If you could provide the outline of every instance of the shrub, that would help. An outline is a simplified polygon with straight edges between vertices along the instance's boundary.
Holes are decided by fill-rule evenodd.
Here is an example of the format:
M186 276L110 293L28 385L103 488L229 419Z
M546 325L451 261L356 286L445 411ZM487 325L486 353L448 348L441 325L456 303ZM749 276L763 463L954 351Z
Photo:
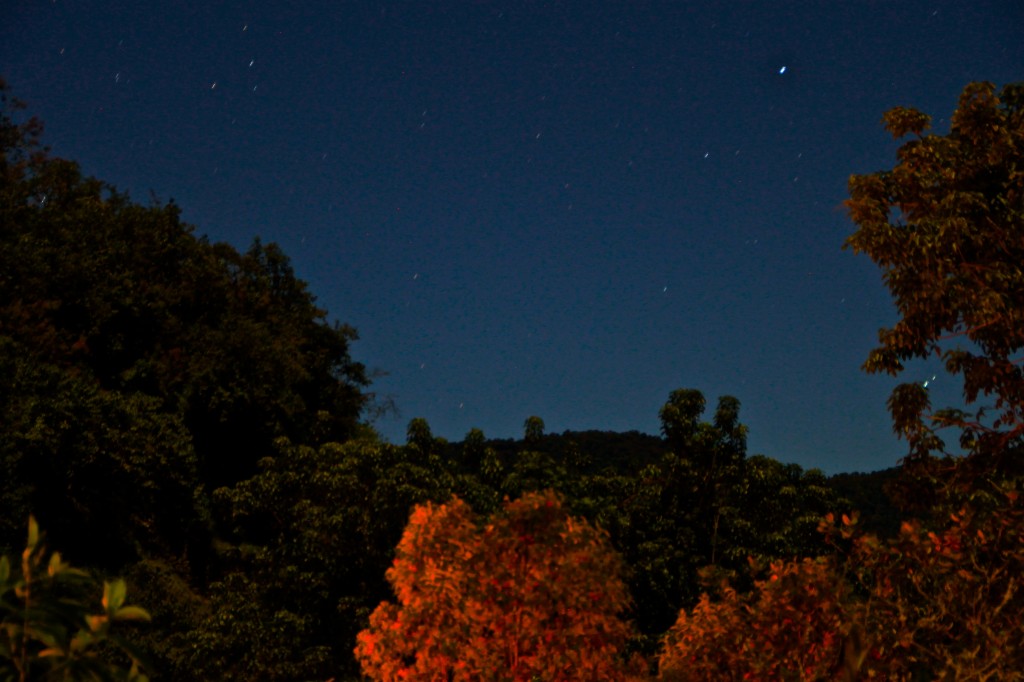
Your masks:
M34 518L30 518L27 543L19 565L3 555L0 559L0 680L64 680L70 682L125 680L135 682L147 682L141 653L112 629L116 622L149 620L148 612L137 606L125 605L126 587L124 580L104 582L101 604L96 608L83 596L99 585L87 574L64 563L58 552L49 553L42 542L38 526ZM127 669L114 659L122 659L131 662Z

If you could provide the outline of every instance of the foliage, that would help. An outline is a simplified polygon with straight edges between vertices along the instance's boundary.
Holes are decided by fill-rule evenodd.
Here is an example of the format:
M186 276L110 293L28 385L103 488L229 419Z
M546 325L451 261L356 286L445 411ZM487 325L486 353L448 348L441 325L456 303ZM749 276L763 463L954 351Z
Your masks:
M370 400L364 368L348 355L355 331L329 322L278 246L257 241L245 252L195 236L173 203L142 206L97 179L83 177L76 163L50 157L39 143L39 122L15 123L15 106L0 83L0 412L0 505L15 519L34 511L67 553L88 563L123 562L146 552L201 558L209 537L206 495L215 488L249 478L280 436L305 444L344 440L356 433L359 416ZM20 532L7 520L0 527L0 547L14 547ZM116 505L107 491L117 488Z
M337 613L337 601L312 603L315 595L342 596L323 587L322 556L304 554L289 532L324 512L321 499L255 537L251 516L242 543L230 515L212 515L215 489L246 493L261 460L276 455L275 442L282 437L315 453L321 444L345 441L365 431L358 419L371 402L364 368L348 355L355 330L330 322L278 246L255 241L246 252L196 236L173 203L140 205L99 180L83 177L76 163L54 158L40 145L41 125L33 119L18 124L17 105L0 85L0 479L0 549L16 547L21 533L14 520L35 513L75 563L131 576L155 605L154 634L139 633L170 679L195 679L196 670L210 673L214 658L190 669L194 641L201 641L209 652L239 641L270 660L275 647L252 644L283 640L281 671L305 653L294 650L276 619L259 616L289 598L297 598L295 631L318 647L325 638L318 621L347 623L352 638L358 629L359 609ZM390 527L384 514L377 527L394 530L365 544L379 551L352 571L374 575L378 600L386 587L382 576L411 505L394 486L381 485L380 496L397 509ZM213 610L243 604L222 637L214 637ZM302 567L301 588L280 590L281 573ZM266 565L246 582L232 577L267 557ZM302 503L288 492L268 497L268 503ZM252 513L273 519L278 510L266 506ZM260 677L260 670L247 667L240 678ZM351 514L361 503L353 500L344 510Z
M93 565L115 570L140 552L157 549L182 551L191 532L202 523L203 505L196 497L199 464L187 430L181 418L164 410L157 398L136 392L105 391L79 373L62 370L55 365L31 362L28 349L0 336L0 413L9 418L0 434L0 458L6 470L0 488L8 525L13 515L24 517L38 510L68 555L83 558ZM3 527L3 544L12 545L13 527Z
M725 395L710 422L701 421L705 400L697 389L673 391L661 412L668 441L637 433L580 432L543 435L540 419L531 416L524 424L524 438L519 441L487 441L479 430L470 431L463 443L452 445L449 458L458 463L454 490L479 513L492 513L501 494L513 497L550 488L558 491L570 513L580 515L608 530L612 544L624 556L630 568L627 580L636 604L636 621L643 638L631 644L653 655L660 635L672 624L681 608L692 606L700 596L700 569L713 563L726 572L742 571L751 555L764 562L800 556L814 556L828 550L816 527L825 514L836 510L838 502L820 471L809 471L762 456L745 457L746 427L739 422L739 400Z
M739 401L731 396L721 396L712 423L698 421L705 408L704 396L697 389L679 389L671 393L668 401L660 411L663 432L675 455L682 459L696 478L694 490L697 522L707 543L704 553L712 564L716 563L721 521L730 506L729 496L742 476L745 456L747 427L738 422Z
M739 422L739 401L731 396L721 397L712 422L700 420L706 404L702 393L691 388L674 391L661 411L664 432L672 451L631 477L607 484L618 489L615 512L603 517L616 546L631 566L630 588L636 602L638 627L648 638L647 647L676 620L679 610L697 603L701 589L700 571L711 564L722 573L740 574L751 555L762 562L821 554L828 549L816 529L822 517L836 508L837 501L820 472L783 464L763 456L746 457L746 427Z
M501 511L482 524L466 503L456 497L446 504L417 506L411 517L387 575L399 603L383 602L370 617L370 627L359 634L356 653L367 676L379 680L412 679L603 680L626 679L628 671L621 655L630 629L619 617L628 605L628 592L620 577L624 566L609 545L606 536L584 520L567 516L558 497L551 493L531 493L514 502L506 501Z
M425 418L414 418L408 423L406 441L408 446L418 452L424 461L431 455L436 454L437 449L442 445L432 434L429 424Z
M19 564L5 556L0 557L0 680L24 682L28 680L103 681L125 680L146 682L142 657L135 647L113 630L115 624L149 619L148 613L140 607L125 604L126 583L119 579L104 583L99 609L83 596L98 586L87 573L73 568L63 561L59 553L46 551L36 520L30 517L27 542ZM127 669L120 664L122 657L131 663Z
M389 594L384 576L413 505L450 496L450 480L424 466L418 448L400 447L359 439L342 445L330 443L315 448L279 441L276 456L262 460L257 476L229 488L218 489L214 496L214 512L219 524L229 531L217 557L224 575L212 585L206 616L189 634L189 669L204 679L248 679L281 680L326 678L344 671L354 673L351 644L372 608Z
M524 440L529 444L534 444L540 441L544 432L545 425L542 419L536 416L529 416L524 423Z
M1004 489L995 492L1003 501L996 509L981 509L968 505L933 527L917 521L905 521L896 539L883 544L870 535L857 536L847 527L844 536L857 538L850 562L858 590L869 590L863 609L871 654L865 661L864 673L881 675L893 679L1022 680L1024 668L1024 625L1019 618L1024 605L1024 505L1019 491Z
M880 346L871 352L864 366L867 371L899 375L910 358L940 357L950 373L962 375L964 405L977 407L973 413L951 408L933 412L927 388L914 382L897 385L888 401L897 434L908 439L914 459L945 447L937 431L946 426L958 427L961 447L1002 469L1011 446L1024 436L1024 376L1020 354L1024 347L1021 292L1024 288L1024 94L1024 84L1006 85L998 97L992 83L972 83L964 89L947 135L924 134L930 118L917 110L896 107L885 115L885 126L897 139L911 133L915 137L900 147L894 169L850 177L847 206L858 229L845 243L857 253L865 253L882 268L884 281L893 295L901 319L892 327L879 331Z
M1024 499L1016 491L1004 489L999 510L965 508L934 529L918 521L905 521L897 537L887 541L857 531L854 520L844 517L839 527L823 524L841 550L839 557L827 560L772 563L768 579L757 581L753 592L742 596L726 585L718 602L705 594L695 609L682 611L666 638L660 659L660 676L664 680L779 679L809 680L874 678L895 680L954 679L960 680L1021 679L1024 668L1024 628L1018 615L1024 606Z
M720 563L734 570L741 569L750 556L764 565L780 558L813 557L825 553L827 548L818 530L822 518L835 511L840 504L822 472L816 469L804 470L797 464L785 464L761 454L745 459L741 478L731 489L731 505L721 522L722 549Z
M888 469L867 473L857 472L836 474L828 478L828 485L841 501L840 510L846 514L856 510L859 515L859 527L863 530L883 538L891 538L897 534L901 521L899 512L893 500L892 487L901 477L901 468L893 467Z
M556 459L569 459L574 449L578 456L591 460L578 469L581 473L593 474L614 472L622 474L633 474L645 465L658 461L666 449L663 439L654 435L632 431L623 433L591 430L543 434L538 441L528 446L531 451L544 452ZM511 461L517 452L527 448L525 441L508 439L488 439L484 445L491 448L504 460ZM453 448L463 447L469 440L467 433L467 439L461 444L453 444Z
M807 560L771 563L768 578L756 582L750 595L742 596L729 586L723 586L721 599L713 603L707 593L690 612L683 610L665 638L659 661L659 679L668 681L729 680L820 680L832 678L843 651L843 642L851 630L845 607L849 588L833 569L828 560Z
M147 559L124 568L124 577L137 601L145 604L152 620L144 624L126 624L125 634L140 650L145 652L152 669L160 672L155 677L160 680L187 680L198 679L189 662L192 652L191 633L202 627L209 617L209 608L200 588L206 588L189 575L188 566L184 561L171 559Z

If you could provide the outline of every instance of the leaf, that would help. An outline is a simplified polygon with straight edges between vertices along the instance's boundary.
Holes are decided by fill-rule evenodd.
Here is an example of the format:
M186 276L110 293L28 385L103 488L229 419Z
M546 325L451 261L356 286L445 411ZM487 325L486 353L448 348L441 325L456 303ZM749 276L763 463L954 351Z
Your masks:
M126 582L122 579L118 579L108 582L104 582L104 592L102 604L108 614L112 614L121 608L126 596Z
M99 631L106 626L109 621L108 617L105 615L91 615L86 617L86 621L90 631L94 633Z
M30 553L31 551L35 549L39 542L39 526L34 516L29 517L28 535L26 551Z
M48 564L48 568L47 572L49 577L55 577L64 571L67 567L67 565L63 563L59 552L54 552L51 556Z
M125 606L117 610L114 614L113 619L116 620L151 621L151 616L147 610L138 606Z

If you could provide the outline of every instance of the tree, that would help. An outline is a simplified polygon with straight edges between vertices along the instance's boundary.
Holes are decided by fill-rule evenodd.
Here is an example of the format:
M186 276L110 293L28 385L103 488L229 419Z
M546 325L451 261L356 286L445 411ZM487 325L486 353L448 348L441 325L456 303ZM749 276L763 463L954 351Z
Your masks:
M915 136L900 147L894 169L850 177L848 208L857 229L845 243L857 253L865 253L883 269L883 279L894 297L900 318L896 324L879 332L880 346L869 353L864 369L898 376L910 358L940 357L949 373L962 375L964 405L978 408L972 413L951 408L932 412L928 390L922 383L903 383L895 388L889 400L896 433L910 442L912 459L922 459L945 446L937 431L946 426L959 428L961 447L987 461L987 467L1005 468L1018 457L1024 431L1024 374L1021 353L1024 348L1024 160L1024 84L1006 85L998 97L992 83L972 83L964 89L947 135L926 134L931 117L911 108L897 107L884 114L885 127L897 138Z
M816 680L837 679L835 672L842 660L843 646L852 628L846 609L850 589L827 560L772 563L765 579L756 582L752 593L741 595L729 585L723 586L721 599L713 602L707 593L689 613L684 609L665 637L659 660L659 680L678 682L712 682L720 680L750 680L761 682L780 680Z
M535 445L540 441L543 436L545 427L544 421L538 416L530 416L524 422L524 440L529 445Z
M342 444L330 443L315 448L279 441L276 456L262 460L257 476L214 493L214 515L225 532L218 561L224 572L210 590L209 606L188 636L189 659L184 669L199 678L283 680L325 679L333 675L357 673L350 645L372 609L390 593L384 577L413 506L431 500L444 500L450 495L449 480L425 467L417 449L364 440Z
M473 427L466 435L463 441L460 458L460 464L466 471L476 472L480 469L486 448L486 437L482 430Z
M679 481L670 486L669 495L685 489L689 498L685 505L690 508L697 535L697 554L707 563L714 564L720 559L719 548L723 517L735 509L735 494L744 469L747 427L739 423L739 401L731 396L721 396L712 423L700 421L706 402L701 392L695 389L678 389L671 393L668 401L659 412L663 433L677 462L669 463L668 470L675 472L674 478L682 476L688 479L685 484Z
M716 563L720 526L723 513L727 513L731 495L742 475L745 456L747 427L738 422L739 401L731 396L721 396L712 423L699 421L705 406L704 396L697 389L679 389L671 393L668 401L661 410L662 431L676 455L686 461L699 479L696 502L699 519L708 540L708 555L710 563Z
M517 453L514 460L505 469L506 474L499 487L503 494L513 497L517 497L527 492L535 492L547 489L553 489L564 493L569 486L568 474L564 462L557 459L547 452L526 449Z
M34 511L64 550L81 564L154 553L176 555L201 564L211 537L206 507L210 491L252 477L261 458L272 455L277 437L308 445L345 440L358 432L360 415L371 399L363 366L348 355L355 330L329 321L278 246L255 241L246 252L196 236L173 203L142 206L98 179L84 177L75 162L50 157L39 143L40 123L16 124L14 105L0 82L0 412L0 506L19 519ZM15 547L20 532L6 520L0 521L0 547Z
M407 433L406 442L408 446L417 450L425 457L435 450L437 442L426 419L422 418L414 418L407 424Z
M629 585L637 606L637 627L647 639L642 646L652 653L658 637L674 623L681 608L694 606L702 592L702 571L711 565L718 573L744 575L750 555L762 563L821 554L829 549L815 531L822 518L836 507L835 495L825 485L824 475L815 470L804 472L798 465L785 465L764 456L746 457L746 427L739 422L739 401L729 395L721 398L712 421L702 421L706 401L699 390L685 389L673 391L660 413L665 437L672 450L632 475L604 481L603 485L613 485L611 513L604 512L602 517L617 549L624 555L631 568Z
M965 507L934 529L918 521L904 522L896 538L884 541L856 529L856 518L826 519L821 527L838 551L829 559L775 562L746 596L725 585L718 601L705 594L693 610L683 610L667 635L659 662L661 680L779 679L812 680L890 679L895 680L988 680L1019 679L1024 665L1024 627L1019 617L1024 602L1024 496L1003 487L994 493L1004 499L999 514Z
M887 469L868 473L858 472L836 474L828 478L827 484L840 501L840 511L847 513L857 511L859 515L859 525L865 532L873 533L882 538L893 538L898 531L901 523L901 515L892 498L890 488L897 483L901 476L901 467L895 466Z
M298 678L311 670L337 670L336 646L319 622L356 635L358 622L387 591L382 576L413 502L421 473L416 467L382 464L394 451L366 458L365 467L394 470L372 498L350 452L341 458L347 466L329 472L309 462L317 458L334 463L338 458L327 444L346 441L367 431L359 421L372 400L364 367L348 354L357 333L345 325L331 322L279 246L257 240L245 251L198 236L173 202L141 205L100 180L83 176L77 163L52 157L40 145L41 125L34 119L24 123L0 81L0 510L0 552L22 546L21 520L33 512L74 564L131 576L156 606L147 646L161 659L163 674L174 680L235 673L242 679ZM373 538L338 559L351 562L342 569L314 549L336 547L332 533L344 522ZM338 501L302 497L299 475L319 477L310 490L348 493L341 511L323 508ZM359 591L362 575L371 575L376 591L354 596L331 581L334 570ZM292 447L304 454L291 470L281 462L265 470L260 462L290 456ZM188 669L196 651L217 653ZM362 528L363 514L381 514ZM246 496L267 493L262 505ZM310 645L308 651L295 651L295 641ZM340 658L352 668L347 646Z
M751 557L763 564L782 559L794 559L819 556L828 552L829 548L818 530L820 522L827 514L835 512L839 504L836 495L828 486L824 474L816 469L804 471L799 465L783 463L763 455L756 455L746 459L742 477L732 491L733 504L722 518L721 527L722 544L721 562L734 570L740 568Z
M628 605L628 594L621 577L623 565L602 532L564 512L561 501L551 493L529 493L515 502L505 502L502 510L484 523L456 496L444 505L419 505L412 514L387 575L399 603L382 602L371 616L369 628L359 634L356 652L365 674L375 680L534 680L623 680L629 674L622 655L630 627L619 617Z
M1024 626L1019 615L1024 606L1024 497L1007 485L994 485L991 494L1001 500L995 512L969 504L946 516L943 523L903 522L897 537L885 542L858 532L854 523L846 521L836 529L845 541L854 540L845 569L858 594L867 595L861 605L867 655L863 663L863 675L892 679L1019 680L1024 669Z
M30 353L17 354L18 345L0 333L0 416L6 427L0 430L0 459L7 475L0 476L0 507L7 511L0 523L0 544L13 545L15 515L22 518L34 513L48 521L67 556L115 571L143 551L182 551L195 528L203 523L203 503L195 497L199 484L198 463L190 435L180 416L166 410L159 399L140 392L104 391L92 380L49 363L32 362Z

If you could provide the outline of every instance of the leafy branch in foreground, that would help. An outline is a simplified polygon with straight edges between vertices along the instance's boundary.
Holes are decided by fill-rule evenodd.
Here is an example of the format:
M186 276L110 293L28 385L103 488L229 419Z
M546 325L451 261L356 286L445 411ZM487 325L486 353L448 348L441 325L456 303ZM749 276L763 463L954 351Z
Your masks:
M847 239L846 246L869 257L882 268L884 280L894 298L900 318L893 327L879 330L879 347L871 352L863 368L898 376L908 360L939 357L951 374L963 376L963 405L975 407L973 413L955 409L932 411L926 383L905 383L895 388L889 401L896 433L910 442L912 459L924 459L929 453L946 448L936 432L949 426L960 431L960 447L1002 469L1013 463L1024 434L1024 331L1021 293L1024 282L1024 154L1024 83L1006 85L998 95L992 83L971 83L963 90L948 135L925 134L931 118L913 109L899 107L885 113L885 126L895 137L914 136L899 148L897 164L891 169L849 178L850 199L845 203L858 230Z
M114 622L149 621L149 613L140 607L126 604L126 583L120 579L103 583L103 596L98 609L90 605L85 596L99 585L90 575L65 563L58 552L47 552L35 518L29 518L27 544L18 563L5 556L0 557L0 681L59 680L71 682L148 681L142 654L118 634L112 632ZM131 663L127 668L121 664L122 660Z

